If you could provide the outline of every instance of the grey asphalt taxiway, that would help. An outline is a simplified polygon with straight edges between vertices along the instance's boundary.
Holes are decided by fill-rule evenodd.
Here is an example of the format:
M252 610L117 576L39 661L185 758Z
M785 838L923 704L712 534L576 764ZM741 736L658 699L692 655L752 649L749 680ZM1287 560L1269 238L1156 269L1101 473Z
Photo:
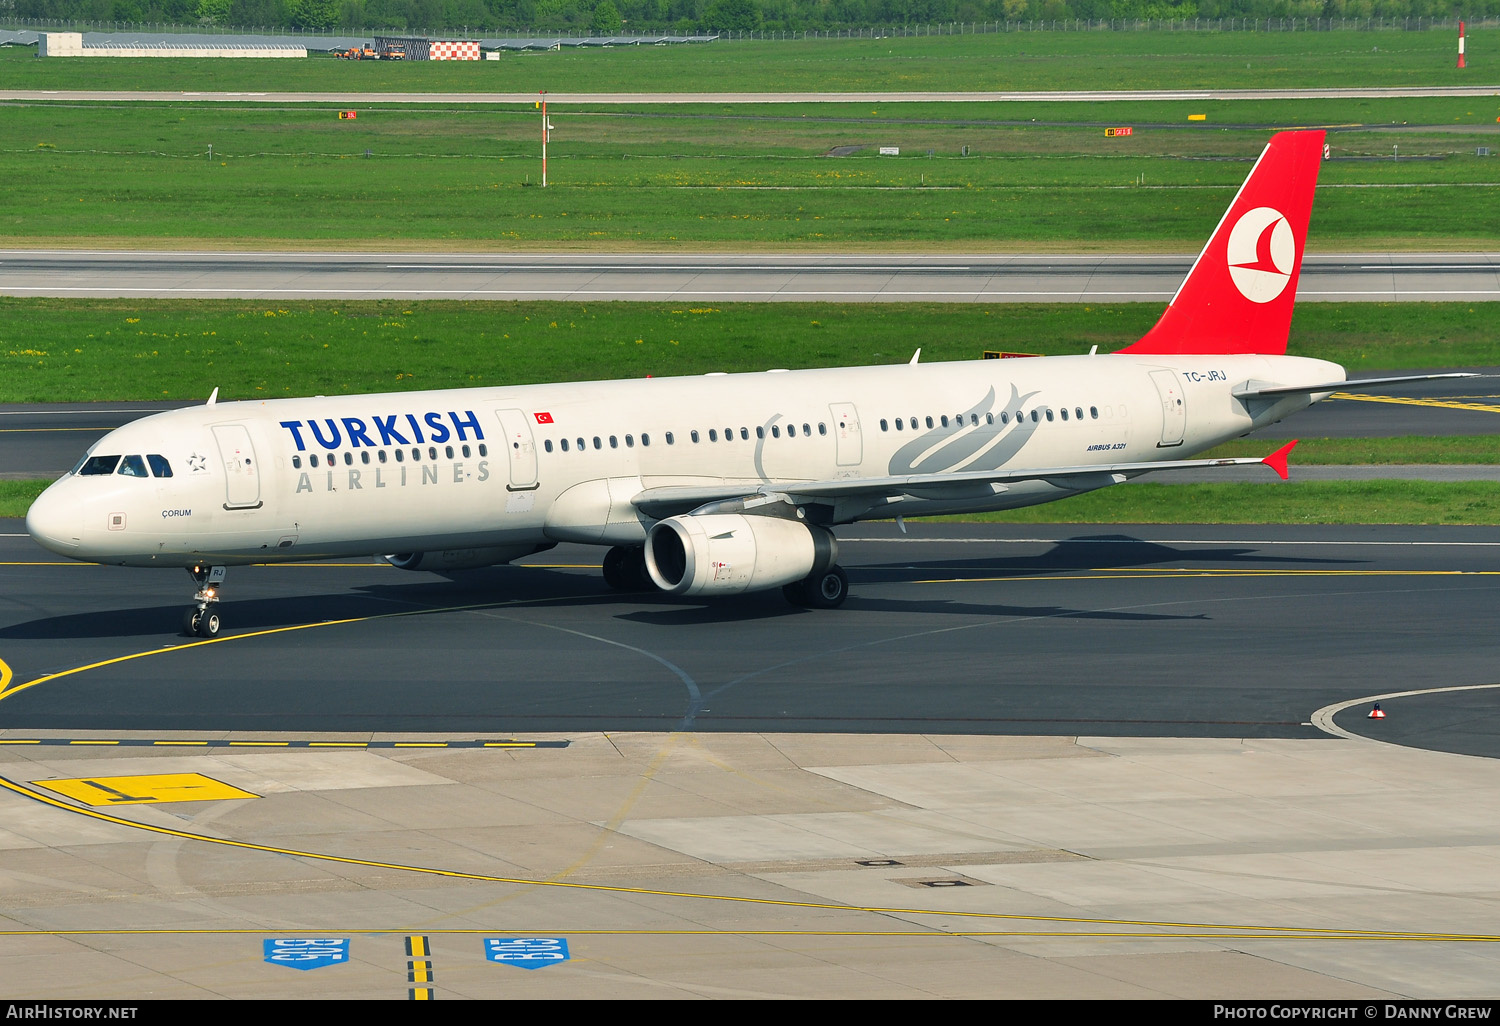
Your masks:
M253 997L933 997L1490 999L1500 959L1492 918L1500 853L1496 605L1500 595L1500 542L1485 528L1129 528L860 525L842 532L853 594L839 611L795 610L773 592L715 604L607 592L593 551L563 547L516 566L443 578L352 559L338 565L235 569L226 584L228 632L210 643L172 636L187 575L67 564L0 522L0 926L0 978L28 998ZM528 973L488 958L514 938L548 938L546 969ZM346 954L303 974L274 959L294 941Z
M764 302L1110 302L1170 300L1192 263L1195 255L945 254L818 255L756 254L528 254L274 253L0 250L0 294L18 296L339 299L382 298L405 299ZM1318 254L1304 260L1298 295L1302 301L1492 301L1500 298L1500 253Z

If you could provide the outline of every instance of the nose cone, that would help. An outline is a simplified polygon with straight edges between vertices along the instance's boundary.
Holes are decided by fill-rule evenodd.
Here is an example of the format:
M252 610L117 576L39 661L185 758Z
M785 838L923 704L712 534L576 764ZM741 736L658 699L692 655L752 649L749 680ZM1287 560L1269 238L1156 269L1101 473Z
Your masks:
M27 532L45 549L70 557L76 553L81 543L84 519L82 505L69 495L68 481L64 480L53 485L43 492L29 508L26 519Z

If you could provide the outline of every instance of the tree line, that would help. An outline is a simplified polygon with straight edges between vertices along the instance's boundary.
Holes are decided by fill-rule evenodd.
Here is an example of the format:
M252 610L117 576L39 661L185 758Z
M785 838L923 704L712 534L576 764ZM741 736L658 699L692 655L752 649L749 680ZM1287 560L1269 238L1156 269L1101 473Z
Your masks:
M0 18L29 23L93 23L279 27L323 30L381 28L420 31L461 29L468 34L575 32L617 33L804 32L888 26L1037 21L1169 19L1383 19L1480 17L1500 14L1499 0L949 0L0 0Z

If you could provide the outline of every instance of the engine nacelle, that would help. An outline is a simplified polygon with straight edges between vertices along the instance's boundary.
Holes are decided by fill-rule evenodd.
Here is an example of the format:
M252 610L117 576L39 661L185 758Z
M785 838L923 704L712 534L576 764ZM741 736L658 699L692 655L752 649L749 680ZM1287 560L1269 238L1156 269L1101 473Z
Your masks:
M668 593L686 595L728 595L783 586L827 569L837 561L837 541L829 530L796 520L770 516L732 514L678 515L661 521L651 527L645 547L646 567L655 584Z
M529 545L474 548L391 554L385 554L381 558L391 565L401 570L438 572L481 568L505 563L540 550L539 546Z

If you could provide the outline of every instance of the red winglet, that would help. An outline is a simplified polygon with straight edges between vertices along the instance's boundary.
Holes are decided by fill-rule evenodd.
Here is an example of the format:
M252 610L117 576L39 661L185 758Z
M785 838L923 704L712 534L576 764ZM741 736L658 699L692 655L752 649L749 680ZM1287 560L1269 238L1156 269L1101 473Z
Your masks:
M1262 463L1270 467L1280 476L1282 480L1287 480L1289 476L1288 469L1288 457L1293 448L1298 444L1298 440L1293 440L1263 459Z

